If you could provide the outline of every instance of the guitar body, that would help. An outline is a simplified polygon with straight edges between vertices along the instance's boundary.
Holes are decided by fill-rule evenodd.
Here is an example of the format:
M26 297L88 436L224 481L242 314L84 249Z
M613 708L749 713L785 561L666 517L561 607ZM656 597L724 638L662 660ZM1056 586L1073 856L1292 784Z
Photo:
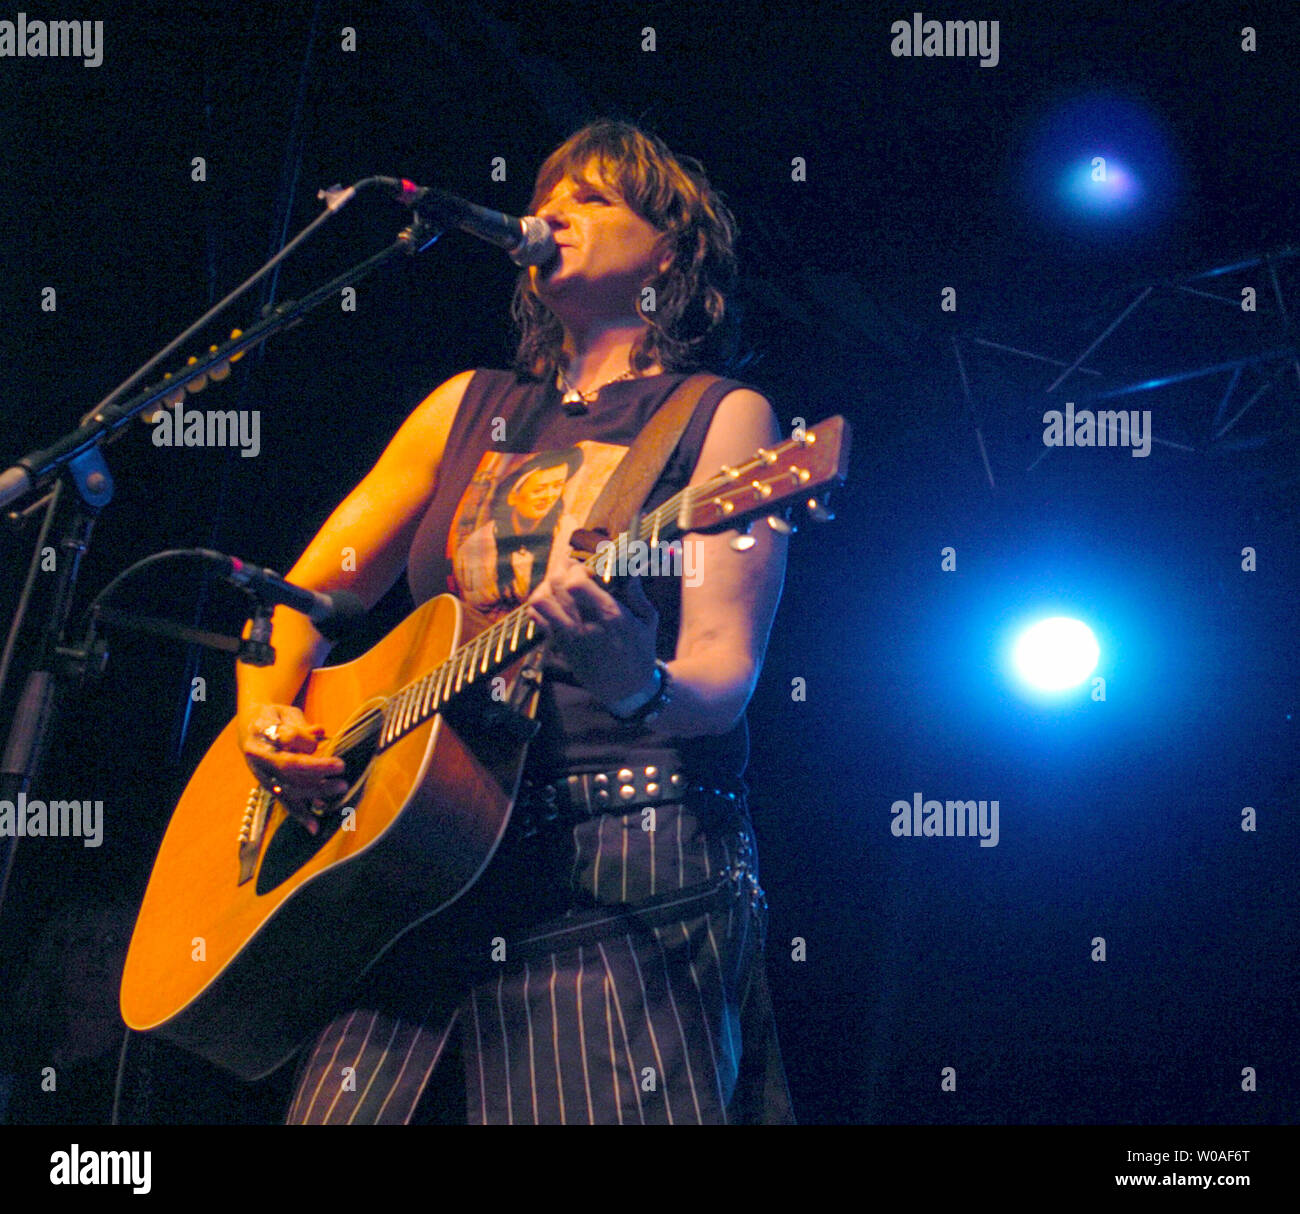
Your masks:
M286 1061L352 984L402 933L451 904L479 878L504 834L528 745L517 729L455 729L440 712L387 746L348 756L346 810L327 815L314 838L257 784L239 749L233 720L215 741L185 789L162 842L130 945L121 988L121 1013L131 1029L157 1033L248 1080L261 1078ZM357 723L373 722L385 699L445 658L484 627L484 621L452 596L441 596L422 605L365 655L349 663L312 672L298 701L308 719L323 726L329 739L358 734ZM260 795L261 822L252 813Z

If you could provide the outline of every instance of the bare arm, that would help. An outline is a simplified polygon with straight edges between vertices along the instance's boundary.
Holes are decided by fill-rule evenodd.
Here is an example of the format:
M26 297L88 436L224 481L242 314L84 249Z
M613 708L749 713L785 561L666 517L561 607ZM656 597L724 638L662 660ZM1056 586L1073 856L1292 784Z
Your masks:
M346 589L358 595L369 610L388 592L405 565L409 546L432 493L447 436L472 372L463 372L439 386L408 416L372 469L326 521L287 576L292 582L321 591ZM321 781L326 774L342 767L338 761L312 755L318 735L291 705L310 671L322 663L331 646L303 615L280 608L274 615L276 660L272 667L256 668L240 664L237 668L239 734L249 765L264 783L279 782L291 793L322 795ZM286 750L275 751L256 731L281 723Z
M680 629L675 658L669 665L674 679L673 702L655 724L656 731L667 736L722 733L731 728L744 711L757 684L783 584L788 540L761 520L752 527L754 546L739 553L730 546L734 532L687 537L695 545L700 573L697 585L683 584ZM723 398L710 425L691 485L716 477L723 464L736 465L751 459L759 447L771 448L782 440L775 415L767 399L752 391L738 390Z
M734 533L686 537L700 576L683 580L681 622L674 660L668 664L674 683L671 703L653 724L656 732L668 737L722 734L736 724L756 685L783 582L787 540L763 523L754 526L754 546L740 553L729 546ZM612 704L652 684L657 618L638 581L632 583L625 607L596 584L576 560L565 571L543 582L528 600L537 620L546 626L579 679L604 705ZM760 446L770 447L781 440L774 413L766 398L748 390L736 390L719 402L690 483L695 486L716 476L723 465L745 463Z

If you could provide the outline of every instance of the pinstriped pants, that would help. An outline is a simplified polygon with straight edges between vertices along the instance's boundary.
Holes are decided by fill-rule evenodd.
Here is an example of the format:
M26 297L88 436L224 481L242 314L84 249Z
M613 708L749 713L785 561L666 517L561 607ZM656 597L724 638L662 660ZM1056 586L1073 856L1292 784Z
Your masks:
M761 952L762 907L744 803L704 793L646 814L605 815L535 840L509 840L466 905L403 938L381 965L353 1007L328 1024L303 1060L288 1123L395 1124L434 1120L492 1124L726 1123L743 1051L740 1010ZM654 899L655 915L637 912Z

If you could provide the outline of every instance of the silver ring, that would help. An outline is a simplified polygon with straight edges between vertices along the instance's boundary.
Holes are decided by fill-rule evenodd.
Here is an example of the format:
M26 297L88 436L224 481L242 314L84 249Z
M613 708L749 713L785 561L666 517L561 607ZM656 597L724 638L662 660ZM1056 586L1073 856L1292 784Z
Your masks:
M261 736L274 750L279 751L283 749L283 744L280 739L281 725L277 723L266 728L261 731Z

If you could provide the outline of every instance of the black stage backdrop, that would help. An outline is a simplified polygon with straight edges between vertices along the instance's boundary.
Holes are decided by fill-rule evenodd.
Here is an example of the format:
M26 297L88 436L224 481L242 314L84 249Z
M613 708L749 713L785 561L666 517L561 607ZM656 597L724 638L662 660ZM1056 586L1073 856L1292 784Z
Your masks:
M48 443L319 212L318 188L383 173L445 187L495 208L522 214L540 157L585 120L602 114L640 122L704 163L741 221L747 377L770 395L785 427L842 412L856 428L851 473L832 524L801 527L751 721L753 802L771 908L769 971L796 1110L803 1124L1276 1124L1294 1121L1297 583L1298 211L1300 19L1290 4L946 5L915 19L981 23L966 54L911 54L913 5L443 4L435 2L29 6L22 20L102 21L102 40L73 57L0 55L0 464ZM82 569L80 605L130 563L164 547L211 546L284 570L426 391L456 370L509 359L511 266L494 248L451 235L254 353L189 407L258 412L258 451L158 448L143 425L109 449L117 490ZM176 795L235 704L229 659L117 633L107 674L63 715L41 785L48 796L104 800L103 840L23 840L1 925L10 1087L62 1022L58 992L111 988L113 945L83 973L71 937L129 922ZM280 1117L288 1075L247 1087L161 1046L122 1097L148 1120L256 1124ZM375 194L359 198L182 354L193 353L391 240L403 212ZM998 645L1035 614L1081 614L1103 647L1096 682L1052 703L1024 698L1004 676ZM238 626L239 596L173 565L126 592L121 603L213 628ZM1044 414L1067 406L1144 414L1147 450L1047 445ZM997 842L893 833L914 798L997 801ZM31 529L0 540L7 621L36 538ZM374 614L361 649L410 610L400 588Z

